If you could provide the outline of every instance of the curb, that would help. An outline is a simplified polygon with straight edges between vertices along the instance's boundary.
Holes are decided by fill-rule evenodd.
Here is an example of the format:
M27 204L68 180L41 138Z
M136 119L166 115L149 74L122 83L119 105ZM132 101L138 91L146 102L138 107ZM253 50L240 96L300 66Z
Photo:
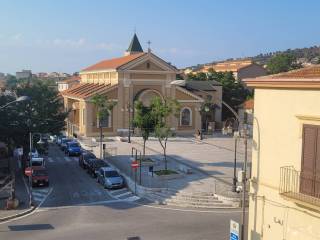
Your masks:
M167 158L177 162L180 164L184 165L198 172L214 179L223 183L227 185L232 186L232 184L218 177L214 176L213 176L205 171L201 169L197 168L190 164L183 162L183 161L168 155L167 154ZM162 153L147 146L146 145L146 149L148 149L153 152L158 154L162 154ZM136 144L140 146L142 146L143 145L138 142L133 140L131 140L131 142Z
M36 211L37 206L33 206L33 207L23 212L9 216L2 218L0 218L0 222L4 222L10 220L26 215L34 211L35 209Z

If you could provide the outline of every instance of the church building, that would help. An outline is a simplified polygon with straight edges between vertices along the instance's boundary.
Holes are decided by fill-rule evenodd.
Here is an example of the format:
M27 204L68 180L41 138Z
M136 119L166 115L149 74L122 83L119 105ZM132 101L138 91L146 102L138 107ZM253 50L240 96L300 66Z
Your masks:
M67 131L69 135L73 135L91 137L99 136L99 124L96 114L96 110L91 98L97 94L105 96L108 100L113 100L116 104L106 120L104 120L103 131L105 136L115 136L128 131L130 123L134 116L134 105L135 101L142 101L142 103L148 105L153 97L157 96L163 99L175 99L181 104L180 117L178 118L172 116L168 120L171 126L177 134L193 134L198 130L203 129L203 122L200 111L202 105L208 96L219 107L214 111L212 121L221 122L221 108L222 88L220 84L201 83L198 90L197 83L192 83L181 81L177 81L176 77L179 72L174 66L152 53L149 47L148 52L144 52L135 33L133 38L124 56L117 58L101 61L84 69L79 73L80 79L80 83L62 92L65 108L71 111L67 119Z

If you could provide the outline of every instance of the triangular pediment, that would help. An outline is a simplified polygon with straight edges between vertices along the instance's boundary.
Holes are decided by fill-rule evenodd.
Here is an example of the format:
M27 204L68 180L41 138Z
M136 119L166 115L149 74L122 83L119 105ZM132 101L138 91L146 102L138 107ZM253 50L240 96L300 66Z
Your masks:
M170 64L150 52L148 52L148 53L140 57L135 59L119 68L121 70L125 70L144 71L158 71L175 72L175 74L178 70Z
M131 70L136 70L153 71L164 71L166 70L162 68L157 64L150 60L146 60L146 61L130 69Z

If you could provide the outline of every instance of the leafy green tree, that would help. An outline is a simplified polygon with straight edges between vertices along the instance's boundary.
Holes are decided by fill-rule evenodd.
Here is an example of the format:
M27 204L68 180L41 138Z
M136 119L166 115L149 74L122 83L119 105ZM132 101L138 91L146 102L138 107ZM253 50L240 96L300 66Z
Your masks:
M1 131L0 139L12 146L17 145L21 145L28 149L29 137L29 132L34 132L55 134L59 134L64 129L65 125L64 121L68 114L68 112L64 110L62 99L58 96L58 92L52 88L49 88L45 82L34 80L24 80L12 85L12 88L17 96L29 96L30 100L25 102L21 102L11 105L6 108L0 110L0 133ZM12 96L1 96L0 101L2 106L6 102L12 101L16 97Z
M207 74L203 72L197 72L196 74L192 73L189 73L187 76L187 80L191 80L202 81L206 81L207 79Z
M275 74L292 70L297 69L302 67L301 64L297 64L296 62L296 58L294 55L287 53L281 53L274 56L268 61L267 65L267 69L269 74Z
M107 97L100 94L97 94L93 96L91 100L94 105L96 109L96 116L99 121L100 135L100 159L102 159L102 131L103 125L101 124L103 120L104 119L108 119L109 115L109 111L110 113L114 107L116 103L113 101L107 99Z
M214 80L221 83L223 89L222 100L230 106L235 110L237 109L239 105L245 101L249 97L253 94L247 89L244 86L241 82L236 80L232 72L216 72L212 69L209 69L207 74L205 80L210 81ZM223 105L222 111L222 115L224 120L234 115ZM203 104L203 109L210 107L211 110L214 105L211 100L212 106L208 106L208 102ZM203 76L199 79L197 79L198 74L194 75L192 80L202 80ZM203 110L204 117L206 117L207 112L205 114Z
M212 119L213 117L214 112L216 108L219 108L219 106L212 102L211 95L209 98L209 95L201 105L200 109L200 113L203 120L204 118L206 122L205 121L206 126L205 127L207 132L208 124L208 120Z
M151 112L151 108L147 106L144 106L142 102L141 101L137 101L136 103L135 101L135 110L133 122L134 127L138 128L140 130L143 140L143 158L145 158L145 154L146 142L149 138L150 134L154 132L155 126L155 121L154 117Z
M172 115L173 116L178 117L180 106L180 104L175 100L167 99L163 100L159 97L156 97L152 99L150 107L151 109L151 113L155 122L155 136L157 137L160 144L163 150L163 152L165 163L165 170L167 170L167 154L166 156L167 142L168 138L173 135L173 133L171 129L168 125L168 117Z

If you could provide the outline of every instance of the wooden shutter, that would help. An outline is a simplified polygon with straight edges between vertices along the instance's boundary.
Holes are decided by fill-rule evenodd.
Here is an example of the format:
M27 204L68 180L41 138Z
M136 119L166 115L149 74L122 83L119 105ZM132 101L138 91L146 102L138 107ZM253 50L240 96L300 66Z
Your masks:
M310 195L314 195L315 191L314 181L315 171L315 166L317 155L317 144L318 132L318 128L317 126L309 125L304 125L303 128L303 143L302 162L300 180L300 192L306 194Z
M320 198L320 128L318 125L317 136L316 151L317 151L316 155L314 173L314 189L315 191L314 196L318 198Z

